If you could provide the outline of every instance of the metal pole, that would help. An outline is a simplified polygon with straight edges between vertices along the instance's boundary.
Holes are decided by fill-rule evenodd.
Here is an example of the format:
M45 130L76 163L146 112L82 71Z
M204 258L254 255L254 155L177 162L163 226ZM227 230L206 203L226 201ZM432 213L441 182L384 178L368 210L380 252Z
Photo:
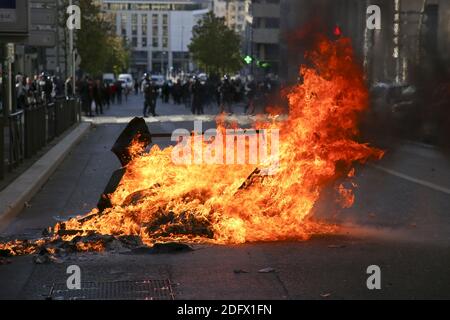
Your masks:
M56 30L55 34L56 42L56 49L56 72L59 77L61 77L60 62L60 32L59 25L60 21L59 16L60 11L59 0L57 0L56 3L55 11L56 23ZM64 78L67 77L67 73L66 75L65 73ZM65 81L65 79L62 80Z
M6 98L7 104L3 104L6 110L5 116L9 115L9 114L13 113L13 79L12 68L11 53L13 54L12 50L10 49L13 44L9 43L7 43L5 48L7 57L7 72L6 91L4 95Z
M69 48L71 65L72 85L72 92L74 95L75 91L75 68L76 70L75 61L74 42L74 33L73 28L70 28L69 33ZM69 0L69 6L72 6L72 0Z

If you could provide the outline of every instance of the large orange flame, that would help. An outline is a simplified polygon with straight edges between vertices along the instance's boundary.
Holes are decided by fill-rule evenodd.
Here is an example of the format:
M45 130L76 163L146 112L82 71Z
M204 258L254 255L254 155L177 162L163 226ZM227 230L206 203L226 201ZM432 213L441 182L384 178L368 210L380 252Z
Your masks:
M304 83L294 86L288 95L289 103L289 119L278 125L280 130L280 168L277 175L260 179L244 188L240 188L255 169L255 165L174 165L171 159L173 146L162 150L155 146L147 153L135 158L126 168L126 172L117 190L110 196L114 207L83 224L74 219L69 222L66 227L75 229L90 230L108 234L129 234L138 235L149 244L157 238L210 239L219 243L239 243L250 241L292 239L306 239L313 234L333 231L334 227L317 223L310 219L313 208L325 186L351 171L353 162L365 162L371 157L380 158L383 152L355 141L358 115L368 106L368 96L361 69L353 62L353 54L349 39L341 39L332 42L323 38L319 40L317 50L308 55L314 67L302 67L300 71ZM339 190L345 206L350 206L353 201L353 194L340 185ZM137 199L129 202L130 195Z
M289 115L287 120L266 125L271 127L276 126L280 129L279 168L277 175L264 177L257 176L257 166L248 164L238 165L211 165L203 164L177 165L172 162L172 146L162 150L156 145L148 152L135 157L129 164L117 190L110 196L113 207L99 214L96 208L91 213L92 219L71 219L65 223L65 228L114 235L138 235L147 245L159 240L172 240L209 241L217 243L241 243L251 241L270 241L288 239L306 240L313 234L334 232L337 228L315 221L312 217L313 209L322 191L342 177L354 175L354 162L365 163L369 158L379 159L383 152L356 141L358 115L368 107L368 94L361 69L353 60L353 53L349 39L343 38L333 41L323 38L318 41L317 49L307 55L312 63L311 67L302 66L300 72L303 82L291 88L288 93ZM351 206L354 198L352 192L339 184L337 188L342 198L342 206Z

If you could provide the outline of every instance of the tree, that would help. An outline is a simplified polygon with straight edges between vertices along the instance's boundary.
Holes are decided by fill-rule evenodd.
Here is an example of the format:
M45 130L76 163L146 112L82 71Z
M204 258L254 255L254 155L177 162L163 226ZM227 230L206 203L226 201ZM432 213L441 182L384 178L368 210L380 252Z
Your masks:
M107 42L109 46L108 50L106 53L105 61L104 70L111 71L116 74L121 73L128 69L129 65L130 57L130 53L131 49L124 39L115 35L109 35L107 38Z
M193 35L189 50L198 66L211 74L217 74L233 73L239 70L242 66L242 61L240 51L240 38L237 33L226 26L224 18L218 18L212 12L208 12L197 24L193 29Z
M122 38L112 33L113 28L105 15L101 11L100 7L90 0L80 0L79 3L82 14L81 17L81 29L77 31L77 38L76 45L81 58L81 63L80 68L93 76L97 76L106 71L112 71L116 73L120 73L128 68L130 55L130 50Z

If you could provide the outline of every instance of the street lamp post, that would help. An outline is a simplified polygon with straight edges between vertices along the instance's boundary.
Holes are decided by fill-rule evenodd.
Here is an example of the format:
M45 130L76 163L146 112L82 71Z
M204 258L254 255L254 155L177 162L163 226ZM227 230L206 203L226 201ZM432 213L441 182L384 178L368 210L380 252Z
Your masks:
M75 59L74 42L74 28L69 28L69 42L70 62L71 66L72 86L72 93L74 96L75 92L75 84L76 84L75 80L76 74L75 76L76 70L75 71L76 68L75 63L76 63ZM72 7L72 0L69 0L69 6Z

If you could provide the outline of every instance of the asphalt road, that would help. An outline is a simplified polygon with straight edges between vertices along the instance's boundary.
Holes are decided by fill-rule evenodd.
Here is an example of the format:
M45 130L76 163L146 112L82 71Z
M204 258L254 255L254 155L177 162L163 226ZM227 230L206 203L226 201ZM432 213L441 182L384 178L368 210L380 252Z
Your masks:
M80 253L60 263L34 264L31 256L11 258L11 264L0 265L0 299L42 299L53 283L65 283L67 266L75 264L81 267L82 281L104 281L162 279L170 279L176 299L387 299L450 298L450 156L443 151L433 147L409 142L403 142L386 146L386 157L378 163L358 168L356 202L352 208L337 212L329 193L323 195L317 206L317 216L344 226L342 234L316 237L304 242L285 242L255 243L233 246L198 245L193 252L169 254ZM109 149L130 116L141 115L141 98L132 96L126 105L111 107L106 116L93 119L95 126L64 162L30 204L10 225L1 236L35 234L59 219L86 212L93 208L112 171L119 167L119 162ZM168 132L181 127L192 128L192 118L183 106L159 105L157 113L163 116L178 115L175 121L158 121L152 117L148 119L151 132ZM371 265L379 265L381 272L381 290L369 290L366 285L367 269ZM153 141L165 147L169 142L167 138ZM273 268L275 272L261 273L257 271L266 268ZM213 114L218 110L213 108L206 111ZM236 273L235 270L243 270L248 273Z

